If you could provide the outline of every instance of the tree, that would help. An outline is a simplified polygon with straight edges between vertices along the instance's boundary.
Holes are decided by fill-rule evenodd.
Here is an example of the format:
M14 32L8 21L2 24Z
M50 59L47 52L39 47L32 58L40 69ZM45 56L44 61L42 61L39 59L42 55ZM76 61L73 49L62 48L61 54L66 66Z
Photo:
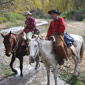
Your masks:
M85 0L0 0L0 10L4 10L5 9L20 13L22 13L27 10L28 10L32 11L30 10L38 11L38 9L43 11L43 13L47 13L47 11L51 9L55 9L61 12L63 12L67 10L77 9L77 10L81 9L85 9Z
M13 0L8 0L10 1L4 0L6 1L0 0L0 5L11 3Z

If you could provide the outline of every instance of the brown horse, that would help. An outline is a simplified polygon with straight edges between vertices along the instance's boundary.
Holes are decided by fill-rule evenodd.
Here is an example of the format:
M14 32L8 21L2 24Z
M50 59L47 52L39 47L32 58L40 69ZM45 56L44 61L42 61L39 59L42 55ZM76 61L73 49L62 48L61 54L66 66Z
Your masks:
M20 69L21 73L20 76L23 76L23 71L22 73L23 67L23 56L25 56L27 52L26 48L27 48L25 44L25 46L21 46L21 44L19 44L23 41L22 34L21 32L19 35L16 35L16 34L9 32L11 33L6 34L8 35L1 34L4 39L3 41L5 48L5 52L6 56L10 56L12 53L12 58L10 64L10 66L12 70L15 74L17 74L17 70L13 68L13 64L16 58L18 58L20 61ZM16 55L13 51L13 50L16 46L16 44L18 44L17 47L18 46L16 50ZM38 60L39 61L37 57L36 62L36 67L35 68L39 67L38 66L38 62L39 64Z

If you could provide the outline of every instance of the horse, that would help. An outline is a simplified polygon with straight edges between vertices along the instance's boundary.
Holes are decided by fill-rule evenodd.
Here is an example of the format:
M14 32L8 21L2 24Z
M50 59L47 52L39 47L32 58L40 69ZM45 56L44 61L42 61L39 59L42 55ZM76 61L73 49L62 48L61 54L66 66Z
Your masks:
M58 59L57 53L55 53L55 51L53 49L53 41L44 40L40 40L37 36L37 38L29 40L29 49L30 47L29 51L30 49L30 54L29 54L32 59L33 57L34 61L36 57L38 54L41 54L41 58L46 68L47 72L47 85L50 85L50 65L53 69L54 78L55 82L55 85L57 85L57 73L58 75L57 69L58 61L57 63ZM73 56L73 54L68 55L71 56L72 56L73 59L75 63L74 75L78 75L78 68L81 61L82 63L83 57L84 47L83 49L84 45L83 38L80 36L73 34L70 35L74 38L74 42L73 45L75 48L77 55L78 56ZM68 47L67 50L68 52Z
M22 35L24 34L22 33L21 33L17 35L13 33L11 33L11 30L8 34L4 35L3 33L1 34L3 38L3 42L5 47L5 52L6 56L8 56L9 57L12 53L12 58L10 63L10 67L12 71L16 74L17 74L17 70L13 68L13 64L16 58L18 58L20 62L20 76L23 76L23 71L22 73L23 69L23 56L25 56L27 52L26 48L27 48L25 44L25 46L21 46L20 42L23 41ZM36 65L35 67L37 70L38 66L38 58L36 58ZM18 44L18 46L15 54L13 51L13 48L14 50L16 46L16 44ZM17 43L17 42L18 42L19 43ZM29 55L29 54L28 53L28 55Z

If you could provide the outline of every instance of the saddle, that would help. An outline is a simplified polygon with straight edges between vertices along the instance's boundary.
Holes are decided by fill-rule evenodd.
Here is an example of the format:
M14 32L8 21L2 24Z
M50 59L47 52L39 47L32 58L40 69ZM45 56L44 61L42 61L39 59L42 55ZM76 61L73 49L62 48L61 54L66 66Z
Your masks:
M24 32L23 31L22 37L23 41L21 42L21 46L26 46L27 45L27 41L26 43L27 40L26 37L26 33ZM36 38L37 35L33 35L32 38Z
M26 33L24 31L22 35L23 40L21 44L21 46L25 46L26 44ZM38 35L37 34L33 34L32 38L37 38L35 37L39 36L40 39L43 40L43 36Z
M58 36L56 32L52 34L51 39L53 40L54 44L54 49L58 55L60 57L58 58L64 59L68 59L68 57L72 55L76 56L77 55L74 45L69 46L65 43L64 38L64 34L59 35ZM58 47L58 45L59 45L59 46Z

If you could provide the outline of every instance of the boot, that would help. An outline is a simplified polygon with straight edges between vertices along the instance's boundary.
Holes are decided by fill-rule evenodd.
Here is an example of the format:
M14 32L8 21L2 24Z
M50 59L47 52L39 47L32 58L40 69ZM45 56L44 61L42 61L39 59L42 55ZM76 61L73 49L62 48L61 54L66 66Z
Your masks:
M60 58L58 60L58 64L61 65L65 64L64 63L64 59Z

